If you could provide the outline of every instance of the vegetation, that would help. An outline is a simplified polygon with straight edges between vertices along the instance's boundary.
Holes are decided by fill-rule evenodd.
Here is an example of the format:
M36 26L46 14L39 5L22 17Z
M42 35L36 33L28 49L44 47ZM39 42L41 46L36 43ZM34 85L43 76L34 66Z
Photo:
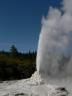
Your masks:
M17 79L28 78L32 75L36 68L36 64L35 66L36 60L36 52L30 52L30 51L27 53L19 53L17 49L14 45L12 45L9 52L1 51L0 52L0 80L8 80Z

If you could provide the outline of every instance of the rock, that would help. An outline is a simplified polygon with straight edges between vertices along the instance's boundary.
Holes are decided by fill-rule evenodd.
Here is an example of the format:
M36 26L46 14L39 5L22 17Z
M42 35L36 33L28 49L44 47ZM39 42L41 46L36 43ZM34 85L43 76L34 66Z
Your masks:
M69 92L65 89L67 88L61 87L60 87L56 89L57 93L57 96L68 96Z

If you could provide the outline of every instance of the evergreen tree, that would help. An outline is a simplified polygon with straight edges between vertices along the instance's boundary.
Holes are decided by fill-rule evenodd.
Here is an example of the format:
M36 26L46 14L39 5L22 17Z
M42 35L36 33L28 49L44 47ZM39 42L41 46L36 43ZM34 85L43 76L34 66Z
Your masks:
M14 46L16 45L12 45L10 49L11 56L14 58L18 56L18 51L16 47Z

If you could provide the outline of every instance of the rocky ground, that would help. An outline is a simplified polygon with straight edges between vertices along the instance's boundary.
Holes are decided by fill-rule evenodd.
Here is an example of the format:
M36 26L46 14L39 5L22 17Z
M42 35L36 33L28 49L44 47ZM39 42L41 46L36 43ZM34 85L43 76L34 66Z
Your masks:
M31 78L24 80L26 79L22 80L10 81L5 81L1 83L0 84L0 96L72 96L72 83L70 81L72 80L64 81L61 83L58 81L56 81L50 80L49 83L45 83L40 77L36 71L34 75L33 74Z

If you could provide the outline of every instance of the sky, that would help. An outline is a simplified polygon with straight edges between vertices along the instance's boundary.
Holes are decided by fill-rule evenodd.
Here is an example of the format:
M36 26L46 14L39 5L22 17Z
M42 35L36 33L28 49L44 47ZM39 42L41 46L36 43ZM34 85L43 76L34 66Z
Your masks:
M11 45L15 45L17 49L21 52L28 52L29 50L33 51L37 50L37 46L40 32L41 28L41 22L42 16L46 16L48 12L50 6L57 7L58 7L59 9L61 0L0 0L0 50L2 50L9 51L9 50L11 46Z

